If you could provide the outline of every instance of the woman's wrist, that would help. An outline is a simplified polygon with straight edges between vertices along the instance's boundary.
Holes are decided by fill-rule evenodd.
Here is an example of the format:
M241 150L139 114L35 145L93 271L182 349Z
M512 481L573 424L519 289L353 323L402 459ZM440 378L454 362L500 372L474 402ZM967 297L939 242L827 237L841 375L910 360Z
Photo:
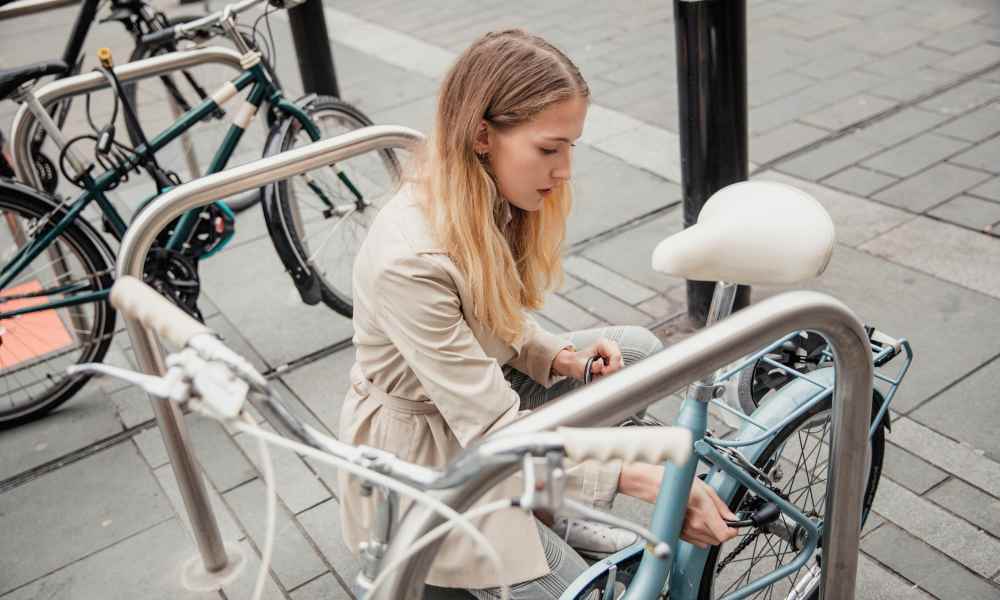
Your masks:
M575 349L571 346L561 349L556 355L553 360L551 369L554 374L559 375L576 377L575 373L572 372L576 362L575 357Z
M659 491L663 475L663 466L644 463L624 463L622 467L618 484L618 491L623 494L643 500L650 503L655 502Z

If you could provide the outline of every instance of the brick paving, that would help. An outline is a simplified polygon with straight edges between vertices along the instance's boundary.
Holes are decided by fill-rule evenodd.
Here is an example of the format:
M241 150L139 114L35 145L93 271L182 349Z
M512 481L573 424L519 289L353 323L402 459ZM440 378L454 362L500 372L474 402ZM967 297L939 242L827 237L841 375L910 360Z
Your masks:
M912 341L917 357L896 401L882 488L862 542L858 598L1000 598L1000 466L995 395L1000 374L1000 169L1000 8L994 0L756 1L748 2L750 154L756 177L792 183L814 194L829 209L838 229L838 246L827 274L805 285L840 297L866 320ZM663 334L684 310L683 283L651 272L646 257L658 241L681 228L674 36L670 2L463 2L455 1L345 0L325 4L343 96L381 123L399 123L427 131L432 123L436 85L458 51L485 30L522 26L557 43L580 65L593 90L593 104L574 168L578 199L571 219L566 283L547 303L538 320L557 331L614 323L646 324ZM104 381L90 384L62 409L46 419L0 434L0 598L243 598L250 594L262 536L263 492L252 444L212 423L189 417L189 433L206 476L224 539L242 549L250 567L220 592L193 593L179 586L179 566L195 553L169 464L146 398L132 389ZM235 243L203 266L204 312L211 326L273 378L292 410L312 424L334 432L352 358L349 322L320 307L300 307L268 242L259 213L241 214ZM278 453L281 519L267 598L349 598L357 561L340 540L333 471L294 456ZM0 67L55 57L75 14L71 8L0 24ZM278 73L293 98L301 89L286 21L275 19ZM95 27L87 43L88 57L101 44L126 57L131 44L115 24ZM114 198L127 207L150 192L138 179L117 190ZM143 118L156 125L170 120L161 98L143 100ZM127 335L121 332L107 361L123 366L133 365ZM255 158L265 132L258 124L236 163ZM624 499L615 509L632 517L648 516L649 507ZM668 420L679 400L672 395L650 409ZM219 125L196 134L198 152L212 143ZM16 107L0 103L0 122L6 130ZM167 6L171 14L197 13L199 5ZM755 299L781 291L759 286ZM167 159L183 171L179 149ZM107 115L107 102L97 101L94 112ZM84 129L80 112L67 127ZM221 83L225 70L205 69Z

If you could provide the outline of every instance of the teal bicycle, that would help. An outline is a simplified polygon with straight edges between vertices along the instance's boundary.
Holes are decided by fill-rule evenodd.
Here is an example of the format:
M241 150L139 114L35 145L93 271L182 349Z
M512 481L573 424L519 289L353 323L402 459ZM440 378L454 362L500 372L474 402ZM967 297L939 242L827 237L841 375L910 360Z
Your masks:
M243 71L152 138L146 137L106 54L99 69L114 93L111 117L106 124L97 124L87 111L93 132L66 139L32 91L30 82L64 67L58 60L0 72L0 99L11 97L24 104L19 119L27 110L60 150L58 164L65 178L83 190L77 198L61 200L7 179L0 179L0 209L7 227L0 231L0 429L34 419L66 401L88 381L88 375L66 375L67 365L103 360L115 331L115 313L107 299L113 279L114 255L106 236L84 217L83 210L96 203L105 233L119 242L129 225L106 195L141 168L154 182L155 192L140 203L137 213L153 198L181 183L179 177L158 163L155 154L245 90L246 94L206 171L211 174L227 167L248 124L264 103L275 117L263 154L268 155L367 126L372 122L357 109L334 98L311 95L293 102L286 99L256 52L237 28L235 17L263 0L244 0L212 15L149 34L147 45L194 35L201 31L222 29L241 53ZM306 304L325 304L346 317L353 311L350 277L356 251L380 203L394 190L400 171L398 159L390 149L354 158L262 190L264 216L274 248ZM223 201L184 215L161 233L159 243L147 260L144 280L198 319L198 263L223 249L233 236L236 218ZM116 140L115 126L119 112L139 142L133 147Z

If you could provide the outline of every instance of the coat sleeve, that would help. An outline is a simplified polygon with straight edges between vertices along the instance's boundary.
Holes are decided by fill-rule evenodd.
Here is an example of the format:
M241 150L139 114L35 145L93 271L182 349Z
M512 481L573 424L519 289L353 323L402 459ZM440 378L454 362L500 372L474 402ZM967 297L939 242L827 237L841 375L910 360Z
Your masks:
M506 380L496 360L485 353L463 315L458 294L447 272L425 257L419 255L399 258L386 265L376 279L375 289L378 306L377 320L384 333L398 350L463 447L475 439L516 419L519 407L519 397Z
M563 349L573 347L569 340L546 331L530 316L526 314L524 328L521 338L521 345L515 357L507 363L547 388L559 378L552 375L551 366L556 355Z

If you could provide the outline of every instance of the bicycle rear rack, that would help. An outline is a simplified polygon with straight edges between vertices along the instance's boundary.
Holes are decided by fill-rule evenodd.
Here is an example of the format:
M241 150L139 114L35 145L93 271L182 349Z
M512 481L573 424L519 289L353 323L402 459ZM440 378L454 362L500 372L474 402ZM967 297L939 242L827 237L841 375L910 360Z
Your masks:
M723 385L734 377L738 377L743 370L761 361L774 369L778 369L790 376L787 386L793 380L801 380L816 388L815 392L796 410L774 426L766 427L754 420L753 416L727 404L723 399L713 398L709 401L712 405L761 431L758 435L730 440L713 437L712 446L733 448L755 445L762 442L833 394L835 385L834 379L829 382L821 381L768 357L775 349L807 332L801 331L788 334L733 365L717 377L716 384ZM911 346L907 340L901 338L899 353L903 354L903 361L891 376L874 370L874 378L884 384L879 390L883 397L878 413L870 420L869 435L873 435L887 413L890 404L912 362L913 356ZM896 350L888 345L882 345L869 341L874 365L879 365L894 356ZM828 344L821 351L825 360L833 362L833 354Z

